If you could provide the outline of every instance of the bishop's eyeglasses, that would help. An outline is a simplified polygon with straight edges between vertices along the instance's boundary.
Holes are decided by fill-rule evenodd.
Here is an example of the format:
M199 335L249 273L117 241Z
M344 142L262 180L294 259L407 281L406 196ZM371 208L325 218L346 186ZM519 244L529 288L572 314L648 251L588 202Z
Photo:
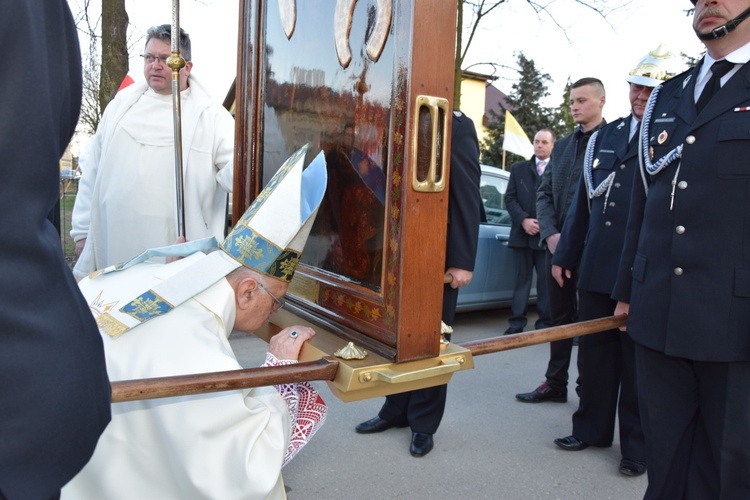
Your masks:
M269 291L266 286L259 282L257 282L258 287L264 291L272 298L275 303L275 309L277 310L283 308L285 304L285 299L276 297L276 296Z

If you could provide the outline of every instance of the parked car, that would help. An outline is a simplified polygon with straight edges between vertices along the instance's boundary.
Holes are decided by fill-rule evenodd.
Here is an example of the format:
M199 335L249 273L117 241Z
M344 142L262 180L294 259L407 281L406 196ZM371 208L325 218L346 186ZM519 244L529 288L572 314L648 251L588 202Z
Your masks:
M457 311L461 312L510 306L512 300L514 285L514 262L512 249L508 248L511 220L505 205L505 194L508 184L509 172L492 166L481 165L482 172L480 190L488 222L480 224L479 239L475 266L471 283L459 289ZM536 298L536 286L533 284L530 300Z
M60 170L60 181L66 181L79 180L81 176L80 170L65 169Z

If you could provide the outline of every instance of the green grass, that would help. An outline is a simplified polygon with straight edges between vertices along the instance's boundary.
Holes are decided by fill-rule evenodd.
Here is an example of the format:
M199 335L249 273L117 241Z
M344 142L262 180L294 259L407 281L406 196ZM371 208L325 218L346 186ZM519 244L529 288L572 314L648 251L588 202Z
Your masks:
M72 268L76 260L75 249L75 243L70 236L72 211L76 196L78 186L77 182L70 181L60 182L60 208L61 230L61 242L66 260Z

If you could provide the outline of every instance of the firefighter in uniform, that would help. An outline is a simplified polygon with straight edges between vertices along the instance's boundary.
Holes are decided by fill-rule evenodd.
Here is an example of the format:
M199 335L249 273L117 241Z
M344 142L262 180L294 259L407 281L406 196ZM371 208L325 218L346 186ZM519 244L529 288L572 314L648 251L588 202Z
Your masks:
M616 280L625 232L632 188L638 174L638 132L647 101L653 89L674 74L669 67L674 59L662 45L642 59L627 77L632 114L609 124L591 136L584 159L583 173L566 218L559 244L552 260L552 275L562 287L562 273L569 279L577 266L580 321L612 316L617 302L610 297ZM589 446L610 447L613 441L616 417L618 417L621 454L620 473L630 476L640 476L646 471L646 454L637 400L634 343L626 333L613 329L582 337L579 346L582 380L579 406L573 417L573 430L571 435L554 441L561 449L577 452Z
M645 499L729 499L750 498L750 294L750 63L750 0L696 0L693 27L708 51L698 65L654 90L644 116L641 139L642 183L634 188L624 250L614 297L621 301L616 311L630 311L627 329L636 344L636 367L642 423L646 440L649 484Z

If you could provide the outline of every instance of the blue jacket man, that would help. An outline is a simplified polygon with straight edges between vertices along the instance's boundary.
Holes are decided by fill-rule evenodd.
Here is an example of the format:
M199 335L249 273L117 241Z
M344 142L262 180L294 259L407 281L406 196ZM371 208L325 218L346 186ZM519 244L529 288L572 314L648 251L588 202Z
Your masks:
M750 414L750 204L750 23L745 20L750 13L750 0L697 1L692 25L708 51L696 67L670 80L654 92L644 119L641 151L644 183L634 188L625 246L614 297L620 300L618 311L630 310L627 331L635 341L639 396L647 446L649 486L644 498L750 498L750 434L747 430Z

